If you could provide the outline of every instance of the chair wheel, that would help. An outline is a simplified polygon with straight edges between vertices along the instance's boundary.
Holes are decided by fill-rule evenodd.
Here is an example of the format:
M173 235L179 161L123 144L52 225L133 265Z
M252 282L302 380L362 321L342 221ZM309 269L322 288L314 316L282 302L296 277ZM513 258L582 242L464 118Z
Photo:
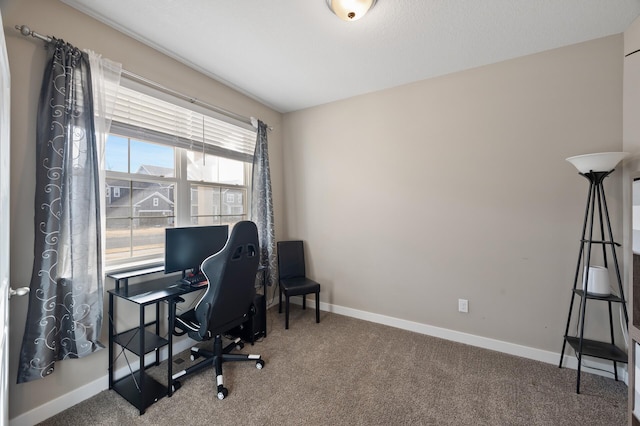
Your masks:
M228 389L223 387L217 394L217 396L219 400L223 400L228 394Z
M172 392L176 392L177 390L181 388L181 383L179 381L175 381L175 379L172 384Z
M265 361L261 360L262 359L256 361L256 367L257 369L261 369L263 368L265 363L263 362Z
M240 350L244 348L244 343L242 342L240 342L236 344L236 350Z

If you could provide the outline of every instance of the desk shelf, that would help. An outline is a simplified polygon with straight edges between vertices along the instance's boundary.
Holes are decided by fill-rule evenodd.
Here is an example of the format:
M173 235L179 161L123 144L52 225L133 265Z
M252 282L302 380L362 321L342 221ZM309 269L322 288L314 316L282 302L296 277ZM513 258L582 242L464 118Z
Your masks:
M140 375L140 370L131 375L127 375L121 379L114 382L113 389L135 407L142 413L151 405L163 397L167 395L167 387L146 374L144 380L144 392L139 391Z
M130 271L115 273L108 274L107 276L115 280L115 289L120 290L121 282L126 292L128 288L128 279L131 278L136 277L163 272L164 270L164 266L156 266L154 267L146 268L138 270Z
M140 357L144 355L160 348L168 344L170 342L166 339L161 337L154 333L144 330L145 335L144 340L145 347L143 352L140 349L140 343L138 334L140 330L138 327L125 332L120 333L114 336L113 341L119 345Z

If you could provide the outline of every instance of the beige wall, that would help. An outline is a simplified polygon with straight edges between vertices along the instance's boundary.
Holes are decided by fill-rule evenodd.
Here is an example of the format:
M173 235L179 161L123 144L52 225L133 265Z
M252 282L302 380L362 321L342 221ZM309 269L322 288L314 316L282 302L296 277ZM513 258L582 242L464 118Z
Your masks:
M256 116L275 128L269 135L277 235L282 227L283 193L282 172L281 114L215 81L200 74L57 1L47 0L8 0L1 3L11 70L12 88L11 157L11 281L14 287L28 285L33 261L33 233L35 166L35 122L38 94L42 77L45 55L42 42L21 36L13 27L24 23L41 34L54 35L82 48L91 49L114 61L121 62L125 69L146 77L173 89L245 116ZM107 371L107 350L102 351L83 359L59 362L53 375L33 383L15 385L19 351L26 317L27 298L14 298L11 302L10 333L10 404L9 417L13 418L92 381L104 377ZM106 344L106 309L102 341ZM114 285L109 281L106 288L110 288Z
M563 158L583 153L622 149L622 36L614 36L288 114L284 117L254 101L59 3L49 0L1 0L12 75L12 133L11 280L14 286L28 284L33 260L33 190L35 183L35 114L44 58L43 44L20 36L12 26L25 23L40 33L53 35L122 63L126 69L239 114L258 117L276 128L269 134L277 238L300 238L306 240L310 274L323 283L323 302L465 332L559 353L567 314L587 184ZM84 359L57 363L56 373L35 383L10 386L10 414L12 418L107 374L106 350ZM26 315L26 297L12 300L10 380L15 383L18 353ZM620 222L620 173L608 178L607 194L617 230ZM602 309L593 309L595 334L604 332ZM457 313L457 298L470 299L470 314Z
M287 114L284 119L285 237L305 239L312 276L322 283L321 301L337 305L560 353L577 259L588 184L564 158L585 153L622 150L622 35L617 35ZM620 236L621 209L620 172L616 171L605 183L616 235ZM591 303L589 327L592 334L606 336L606 307ZM470 313L457 313L457 298L469 299Z

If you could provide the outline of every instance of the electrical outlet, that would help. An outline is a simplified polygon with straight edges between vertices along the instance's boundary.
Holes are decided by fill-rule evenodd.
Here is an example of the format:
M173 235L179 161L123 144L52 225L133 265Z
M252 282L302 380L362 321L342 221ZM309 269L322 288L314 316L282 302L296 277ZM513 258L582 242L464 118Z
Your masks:
M458 311L464 313L468 313L469 303L467 299L459 299L458 302Z

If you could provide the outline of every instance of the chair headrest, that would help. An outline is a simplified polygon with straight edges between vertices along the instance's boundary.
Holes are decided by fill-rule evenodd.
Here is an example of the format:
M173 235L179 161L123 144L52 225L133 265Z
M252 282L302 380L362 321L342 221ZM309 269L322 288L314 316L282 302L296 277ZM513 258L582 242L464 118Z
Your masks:
M242 221L237 223L236 223L229 238L229 243L236 241L246 241L250 242L254 240L257 242L258 237L258 233L256 224L251 221Z

